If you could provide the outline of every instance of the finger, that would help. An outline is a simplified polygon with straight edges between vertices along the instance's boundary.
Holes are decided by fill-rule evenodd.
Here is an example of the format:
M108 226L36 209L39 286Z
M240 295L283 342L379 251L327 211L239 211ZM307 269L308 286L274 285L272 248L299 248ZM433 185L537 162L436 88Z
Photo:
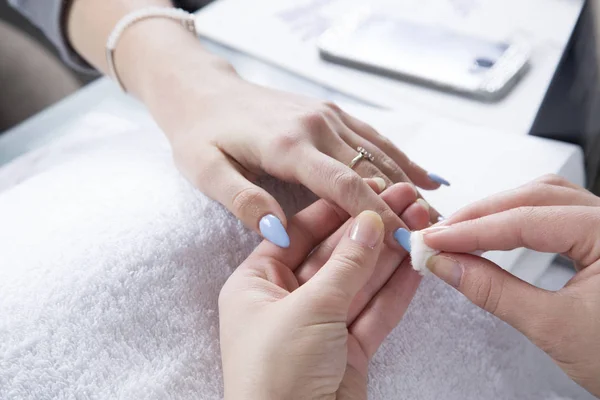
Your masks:
M418 165L413 162L387 138L379 133L369 125L340 110L340 116L346 125L353 131L367 140L372 143L391 158L406 174L410 180L418 186L427 190L431 190L439 188L442 184L448 186L449 182L435 174L431 174Z
M298 180L317 195L338 205L352 216L356 216L364 210L372 210L381 216L386 229L385 242L391 247L400 251L404 251L392 234L400 228L405 228L405 224L400 219L378 195L372 191L356 172L332 158L312 148L305 148L301 154L304 161L302 165L298 164L294 172Z
M323 241L318 248L314 250L302 265L296 272L300 284L303 284L313 277L316 273L329 259L342 237L347 227L343 227ZM413 185L406 183L400 183L389 188L382 193L382 198L396 214L402 214L406 208L415 202L416 198L416 193ZM387 280L391 272L387 273L387 277L385 271L378 271L377 276Z
M401 219L405 222L410 230L420 230L425 228L430 225L430 207L428 203L423 200L424 199L419 198L405 210L400 215Z
M550 206L546 207L521 207L471 220L451 225L436 226L422 232L426 244L434 249L458 253L470 253L480 250L510 250L523 247L537 251L564 254L585 267L600 257L600 242L597 236L597 232L600 225L600 213L597 207L569 206Z
M516 189L509 190L478 201L460 210L443 223L445 225L452 224L463 221L469 220L519 207L528 206L550 206L567 205L600 206L600 198L581 188L555 184L550 184L540 180L523 186ZM563 180L565 184L569 182ZM546 180L551 178L542 178Z
M301 262L305 260L310 252L337 229L341 227L349 217L345 211L326 200L318 200L291 218L288 225L291 245L288 249L283 249L267 241L262 242L252 254L250 258L256 257L273 259L294 271ZM384 190L385 186L383 181L375 179L366 179L365 181L377 195Z
M408 182L412 183L411 181L401 168L397 165L395 161L389 157L375 145L344 126L343 126L338 129L341 133L340 136L346 141L354 153L352 154L356 155L359 148L363 148L373 155L373 159L372 163L393 183L404 182ZM435 209L428 207L431 222L436 223L438 222L440 215ZM346 155L345 157L350 157L350 155ZM418 197L422 197L418 193Z
M395 252L389 252L385 247L379 257L379 261L376 267L375 273L364 287L355 298L350 308L348 323L352 323L381 291L385 291L387 286L390 285L390 279L393 279L398 269L398 265L405 260L411 260L406 256L402 256ZM409 229L418 231L429 224L428 215L422 204L415 202L409 206L402 212L401 216L409 225ZM415 224L411 225L408 221Z
M371 277L382 246L384 228L382 219L379 215L371 211L365 211L358 216L346 232L329 260L312 279L293 293L298 297L309 299L314 307L323 311L321 317L330 322L332 318L345 322L347 312L353 299Z
M429 259L427 264L430 270L441 279L458 290L476 305L506 322L514 327L536 342L546 335L557 321L555 316L560 316L564 310L571 306L565 296L539 289L517 278L490 261L476 256L443 253Z
M216 150L204 156L203 167L199 169L198 176L192 179L192 183L196 185L206 195L222 204L248 227L258 232L266 239L278 246L284 248L289 247L289 238L285 227L287 222L285 214L276 199L265 190L246 179L238 169L230 161L227 156Z
M349 332L357 339L368 360L372 357L385 339L400 322L415 294L422 277L410 267L410 259L406 257L382 289L373 297L356 318L349 328Z
M339 135L351 150L350 155L346 155L343 159L338 158L339 161L347 160L349 156L354 157L357 153L359 148L363 148L373 155L373 164L394 183L403 182L411 182L410 178L407 175L398 165L396 162L375 145L355 132L346 125L340 122L339 127L335 127L339 131Z
M587 193L591 193L586 189L580 186L569 181L563 177L559 175L555 174L546 174L534 180L533 183L545 184L549 185L560 186L573 189Z
M349 146L344 140L339 138L333 143L329 143L324 149L326 154L347 165L359 154L357 149ZM385 180L387 186L390 186L394 183L391 177L378 168L376 164L364 157L362 160L358 161L352 169L362 177L364 178L379 177ZM407 177L401 181L408 182Z

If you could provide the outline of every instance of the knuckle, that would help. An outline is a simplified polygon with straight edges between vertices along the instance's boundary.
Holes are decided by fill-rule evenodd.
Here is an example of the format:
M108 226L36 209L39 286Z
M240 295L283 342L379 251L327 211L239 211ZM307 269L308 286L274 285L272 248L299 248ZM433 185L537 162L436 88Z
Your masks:
M339 273L347 274L360 269L364 262L364 253L357 247L352 246L346 248L341 252L336 253L332 256L331 261Z
M232 203L232 207L235 212L243 213L251 213L249 214L258 217L259 211L257 202L261 199L263 194L261 190L255 187L247 187L238 192L233 196Z
M381 159L382 168L384 168L384 171L390 171L390 175L394 177L396 181L400 180L405 181L407 180L406 176L403 170L391 159L389 157L383 156Z
M358 171L362 177L368 178L379 177L386 179L386 175L376 166L371 163L361 163L357 169L357 173Z
M470 281L467 273L466 280L470 282L464 290L471 295L472 300L477 306L494 315L497 315L502 296L504 284L503 278L492 276L472 276Z
M287 154L291 152L301 145L304 140L303 135L295 132L291 132L289 133L282 134L276 138L273 142L272 154Z
M326 101L322 103L323 107L325 108L329 111L331 111L337 114L342 112L342 110L338 105L333 102L329 101Z
M359 192L361 186L363 182L360 176L351 170L344 170L340 171L335 171L331 180L333 189L339 193L344 193L344 195L350 198L356 198Z
M329 127L327 119L329 115L332 111L323 107L319 107L310 111L309 111L302 115L299 119L301 124L304 129L313 134L321 133L327 130Z
M534 179L534 183L549 185L563 186L563 185L567 184L567 181L562 177L556 174L547 174L535 180Z

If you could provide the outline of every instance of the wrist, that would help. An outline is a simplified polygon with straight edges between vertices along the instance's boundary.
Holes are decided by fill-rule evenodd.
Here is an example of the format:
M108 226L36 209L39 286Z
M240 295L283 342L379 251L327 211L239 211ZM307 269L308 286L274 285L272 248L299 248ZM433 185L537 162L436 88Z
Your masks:
M210 105L215 97L221 96L231 88L245 83L237 74L231 65L225 60L212 54L204 49L198 39L176 21L164 19L143 20L133 25L124 33L115 53L116 67L126 90L137 97L145 104L157 121L169 135L172 126L181 122L179 117L185 114L186 102L193 103L194 110L201 110Z
M213 86L217 86L222 80L237 78L234 70L228 62L210 53L203 49L198 39L175 20L157 18L141 21L132 25L123 33L115 55L116 67L127 90L145 102L172 92L178 92L180 88L190 84L190 72L194 77L205 76L203 87L209 94Z

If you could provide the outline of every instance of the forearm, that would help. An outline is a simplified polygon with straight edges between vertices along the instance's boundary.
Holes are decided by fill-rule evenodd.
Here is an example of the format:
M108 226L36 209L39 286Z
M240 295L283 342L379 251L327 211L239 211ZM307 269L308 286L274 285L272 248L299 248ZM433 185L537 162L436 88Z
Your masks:
M157 18L141 21L129 27L122 35L115 52L115 64L120 77L127 90L142 100L152 111L165 105L156 103L171 93L181 93L191 76L202 80L203 85L193 85L205 89L208 96L213 91L217 91L223 83L237 77L228 63L203 49L199 41L175 21ZM149 6L170 6L170 0L74 0L67 17L67 32L71 44L77 52L98 69L106 73L105 45L111 31L122 17L133 10Z

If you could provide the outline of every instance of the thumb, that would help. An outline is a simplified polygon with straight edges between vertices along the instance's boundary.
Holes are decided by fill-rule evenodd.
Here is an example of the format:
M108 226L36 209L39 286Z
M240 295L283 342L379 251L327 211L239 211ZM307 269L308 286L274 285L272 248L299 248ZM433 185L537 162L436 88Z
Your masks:
M346 314L354 297L365 285L371 276L375 267L381 249L384 236L384 225L380 216L372 211L364 211L355 219L338 245L327 263L304 285L299 289L310 292L307 298L311 298L317 301L321 301L323 306L330 310ZM321 303L314 305L319 310Z
M506 322L527 336L534 342L538 341L545 328L551 325L561 305L557 304L561 298L555 293L537 288L521 280L490 261L474 255L442 253L430 258L427 262L427 266L433 274L458 290L476 305Z

